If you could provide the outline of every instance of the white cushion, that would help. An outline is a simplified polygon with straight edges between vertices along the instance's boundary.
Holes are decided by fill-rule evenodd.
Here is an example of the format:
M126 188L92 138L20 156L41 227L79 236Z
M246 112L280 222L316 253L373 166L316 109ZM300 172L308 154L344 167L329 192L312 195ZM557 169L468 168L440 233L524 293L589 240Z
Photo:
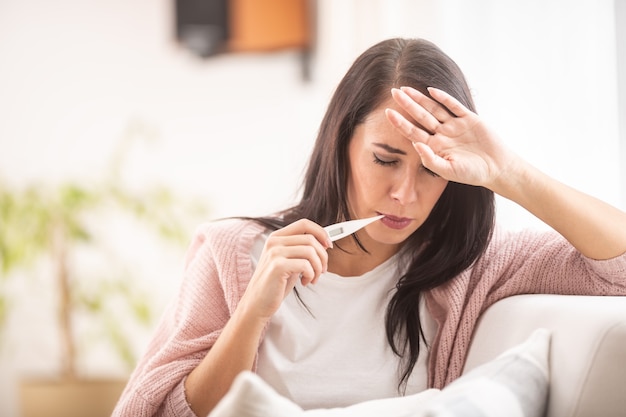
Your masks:
M208 416L213 417L259 417L263 416L272 417L290 417L302 415L303 410L293 402L277 393L257 375L251 372L247 371L241 373L237 376L228 392Z
M494 359L476 368L459 378L443 389L439 395L431 401L424 416L433 417L452 417L456 416L479 417L536 417L543 416L547 403L549 388L549 366L550 332L545 329L536 329L525 342L506 351Z

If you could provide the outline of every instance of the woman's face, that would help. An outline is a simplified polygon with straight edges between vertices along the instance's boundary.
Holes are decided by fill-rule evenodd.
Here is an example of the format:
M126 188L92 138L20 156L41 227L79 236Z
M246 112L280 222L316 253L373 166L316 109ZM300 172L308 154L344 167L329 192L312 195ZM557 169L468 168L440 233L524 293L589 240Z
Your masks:
M364 229L368 239L360 232L359 237L385 244L398 245L404 241L423 224L447 185L447 181L435 175L424 167L419 156L409 141L392 127L386 118L384 109L391 108L397 110L409 120L414 120L391 99L371 112L363 123L357 126L349 144L348 153L350 167L348 181L348 205L352 219L364 218L384 214L384 218L371 224Z

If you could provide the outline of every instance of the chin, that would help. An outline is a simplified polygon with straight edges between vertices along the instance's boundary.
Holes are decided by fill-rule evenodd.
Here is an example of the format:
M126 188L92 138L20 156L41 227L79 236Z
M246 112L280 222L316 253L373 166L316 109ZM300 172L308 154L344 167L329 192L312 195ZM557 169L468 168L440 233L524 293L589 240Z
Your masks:
M380 233L376 234L370 234L371 239L381 244L393 245L397 245L401 244L409 238L412 233L398 233L394 234L390 233Z

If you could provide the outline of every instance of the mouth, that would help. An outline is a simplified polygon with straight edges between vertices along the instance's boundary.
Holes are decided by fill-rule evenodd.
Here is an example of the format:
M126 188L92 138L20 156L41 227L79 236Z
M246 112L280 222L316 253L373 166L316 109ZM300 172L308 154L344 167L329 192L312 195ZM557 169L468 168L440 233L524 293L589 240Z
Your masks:
M412 222L412 218L399 217L388 214L380 213L386 215L380 221L388 227L398 230L402 229L408 226Z

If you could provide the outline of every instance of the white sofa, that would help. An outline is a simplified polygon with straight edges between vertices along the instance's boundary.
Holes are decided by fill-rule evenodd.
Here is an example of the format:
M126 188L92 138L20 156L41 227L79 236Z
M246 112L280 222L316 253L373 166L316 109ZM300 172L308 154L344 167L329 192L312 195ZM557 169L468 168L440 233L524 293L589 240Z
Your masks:
M626 297L604 297L549 295L519 295L499 301L482 314L472 340L463 375L442 390L431 389L409 396L367 401L342 408L305 410L276 392L259 377L251 372L243 372L238 376L229 392L208 417L383 417L394 416L431 417L500 416L565 417L603 417L626 416Z
M483 313L473 338L464 373L492 359L505 350L523 341L537 328L546 328L552 331L550 357L550 389L546 417L601 417L626 416L626 297L575 296L557 295L519 295L499 301Z

